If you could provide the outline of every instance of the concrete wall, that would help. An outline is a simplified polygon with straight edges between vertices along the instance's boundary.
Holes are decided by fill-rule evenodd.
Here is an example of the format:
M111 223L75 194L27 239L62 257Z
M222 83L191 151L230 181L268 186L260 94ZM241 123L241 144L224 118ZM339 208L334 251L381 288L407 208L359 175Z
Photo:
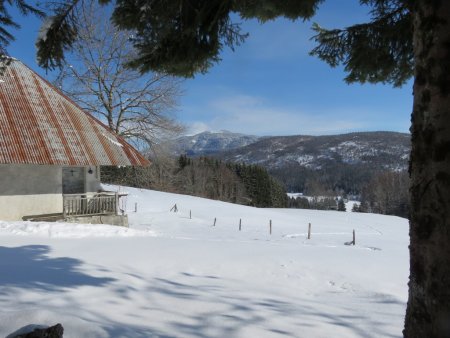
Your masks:
M90 167L86 167L85 170L86 179L85 180L85 192L98 192L100 188L100 168L98 167L92 166ZM92 174L88 173L90 168L92 170Z
M104 224L121 226L128 227L128 215L93 215L95 216L73 217L69 217L65 222L72 223L95 224Z
M62 213L62 166L34 165L10 165L0 164L0 220L5 220L9 221L20 220L25 216L58 213ZM98 168L92 166L93 174L88 173L89 167L87 167L85 173L85 187L87 192L97 192L100 186L98 172Z

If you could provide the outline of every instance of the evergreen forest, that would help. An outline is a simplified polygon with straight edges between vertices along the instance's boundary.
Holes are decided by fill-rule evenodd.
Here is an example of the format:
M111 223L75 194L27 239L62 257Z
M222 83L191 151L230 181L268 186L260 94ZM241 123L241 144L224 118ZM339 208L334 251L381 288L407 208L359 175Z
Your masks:
M123 167L105 166L101 167L102 182L164 191L201 197L257 207L287 207L288 199L285 188L278 181L268 174L267 170L260 166L229 163L225 163L220 160L206 157L190 158L182 154L178 159L168 159L155 161L150 167Z

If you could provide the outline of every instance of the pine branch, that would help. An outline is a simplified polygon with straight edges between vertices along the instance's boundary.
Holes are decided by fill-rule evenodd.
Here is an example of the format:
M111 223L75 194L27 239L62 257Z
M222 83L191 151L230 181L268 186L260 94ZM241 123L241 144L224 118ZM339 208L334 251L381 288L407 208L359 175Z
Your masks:
M37 50L37 59L39 66L49 69L61 68L64 60L64 51L70 48L74 42L77 36L77 18L74 14L75 7L80 0L68 0L68 1L58 6L55 10L55 15L47 18L42 25L40 30L38 39L36 43Z
M321 27L317 24L313 24L313 29L317 34L311 38L318 44L309 54L319 57L333 67L343 64L348 74L344 80L349 83L357 82L384 83L389 83L396 87L402 85L413 76L413 63L412 24L410 12L406 7L394 6L398 1L378 0L364 0L363 2L378 6L371 11L372 21L368 23L351 26L344 29L338 29L328 30Z

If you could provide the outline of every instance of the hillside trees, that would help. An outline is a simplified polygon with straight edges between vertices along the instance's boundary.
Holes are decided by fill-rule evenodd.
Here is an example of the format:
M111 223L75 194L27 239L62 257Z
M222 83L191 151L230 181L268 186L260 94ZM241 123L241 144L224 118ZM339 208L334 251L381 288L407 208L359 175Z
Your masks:
M155 72L144 74L126 67L126 63L136 56L136 52L130 40L131 32L118 30L104 13L107 9L102 7L93 1L83 1L75 9L76 15L84 23L77 28L77 37L73 42L70 56L62 64L56 83L58 87L84 109L103 121L112 131L121 136L138 148L147 149L151 147L161 139L176 134L182 130L181 126L177 123L171 115L176 105L177 98L180 94L180 80L165 73Z
M409 217L409 198L408 194L409 178L406 172L399 172L385 171L374 176L362 191L362 207L359 211L401 216L402 217Z
M337 208L338 211L346 211L346 208L344 200L341 197L338 201Z
M176 192L174 189L174 181L175 179L173 173L177 166L172 156L168 155L167 150L163 149L161 150L159 146L153 146L151 154L151 166L144 167L130 166L123 167L111 166L101 166L101 181L105 183L109 183L147 189L153 189L161 191Z
M287 195L282 185L270 176L264 168L256 166L249 166L242 164L224 163L216 159L206 157L192 158L182 155L177 159L166 159L166 161L156 161L156 164L149 167L120 167L108 166L102 167L101 177L103 182L131 186L141 188L147 188L185 194L258 207L287 207Z
M306 168L298 164L292 164L270 170L270 174L283 183L288 191L295 192L302 192L308 195L326 195L341 194L360 195L363 188L371 179L374 175L385 170L376 166L363 163L353 164L335 162L331 164L325 164L320 169Z
M223 163L214 159L204 157L196 159L190 159L180 155L179 162L179 166L175 172L175 186L177 190L186 194L231 202L241 204L246 204L248 199L244 185L234 173Z
M289 197L288 200L288 207L291 208L310 209L310 204L308 198L299 196L297 197Z
M251 200L251 205L259 207L286 207L288 202L286 191L281 184L268 174L267 170L260 166L239 164L228 164L228 167L234 171L242 181Z

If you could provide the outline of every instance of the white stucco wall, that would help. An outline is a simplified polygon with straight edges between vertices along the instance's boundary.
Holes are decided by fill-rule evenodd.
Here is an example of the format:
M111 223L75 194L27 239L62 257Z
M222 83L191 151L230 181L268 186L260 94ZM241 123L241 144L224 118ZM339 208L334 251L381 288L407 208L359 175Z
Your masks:
M62 213L62 166L34 165L10 165L0 164L0 220L22 220L23 216L57 213ZM93 174L88 173L89 166L86 168L85 187L87 192L97 192L100 186L98 172L98 168L92 166Z

